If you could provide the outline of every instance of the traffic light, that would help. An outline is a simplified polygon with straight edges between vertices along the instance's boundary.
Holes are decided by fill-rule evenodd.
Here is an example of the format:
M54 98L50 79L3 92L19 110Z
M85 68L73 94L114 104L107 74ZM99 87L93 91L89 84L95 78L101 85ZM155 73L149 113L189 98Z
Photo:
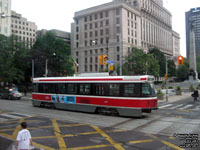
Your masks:
M99 58L99 65L103 65L103 55L100 55Z
M178 65L183 65L184 61L183 56L178 56Z
M165 74L165 80L169 79L168 78L168 74Z
M107 55L104 54L103 57L103 64L106 65L107 63L107 59L108 59Z

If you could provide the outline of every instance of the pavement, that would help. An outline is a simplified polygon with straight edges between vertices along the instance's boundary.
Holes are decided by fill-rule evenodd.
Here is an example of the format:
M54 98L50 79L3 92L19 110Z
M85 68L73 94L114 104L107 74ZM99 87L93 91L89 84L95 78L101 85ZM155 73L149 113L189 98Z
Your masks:
M179 101L190 98L190 96L192 101L191 93L192 95L192 92L182 92L182 95L169 95L168 100L167 102L165 97L164 100L158 100L158 105L162 103L171 103ZM14 150L14 146L13 146L15 143L15 141L6 137L1 137L0 135L0 150ZM32 98L32 93L27 93L26 97L25 95L23 95L22 100L31 100ZM35 147L31 147L31 150L42 150L42 149Z

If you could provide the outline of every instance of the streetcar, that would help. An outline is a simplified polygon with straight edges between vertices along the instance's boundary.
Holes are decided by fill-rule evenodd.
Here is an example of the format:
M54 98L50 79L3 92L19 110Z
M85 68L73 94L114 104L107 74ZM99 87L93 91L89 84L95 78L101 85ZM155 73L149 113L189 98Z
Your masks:
M157 98L154 89L154 77L149 75L135 76L111 76L107 75L101 76L91 76L79 75L81 76L67 77L56 77L34 78L33 82L32 105L40 107L43 106L50 106L59 109L64 109L68 110L85 112L94 113L106 113L117 114L121 116L136 117L141 117L145 113L151 113L151 111L157 109Z

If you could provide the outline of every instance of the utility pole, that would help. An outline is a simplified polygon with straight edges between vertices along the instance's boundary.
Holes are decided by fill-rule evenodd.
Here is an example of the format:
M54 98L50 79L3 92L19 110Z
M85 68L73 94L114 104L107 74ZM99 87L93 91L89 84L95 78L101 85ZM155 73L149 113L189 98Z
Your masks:
M122 42L121 38L121 34L119 34L119 43L120 57L120 76L122 76L122 51L121 40Z
M34 59L32 59L32 81L34 77Z
M168 79L166 79L166 102L168 102ZM168 68L167 55L166 58L166 74L168 77Z

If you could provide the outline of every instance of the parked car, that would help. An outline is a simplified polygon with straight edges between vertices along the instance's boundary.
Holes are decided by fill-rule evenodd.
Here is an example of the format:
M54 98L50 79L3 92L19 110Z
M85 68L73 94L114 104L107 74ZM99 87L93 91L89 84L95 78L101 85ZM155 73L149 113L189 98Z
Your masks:
M19 99L23 96L22 95L18 90L8 89L10 90L5 90L1 93L0 94L0 98L9 99L9 100L14 99Z

